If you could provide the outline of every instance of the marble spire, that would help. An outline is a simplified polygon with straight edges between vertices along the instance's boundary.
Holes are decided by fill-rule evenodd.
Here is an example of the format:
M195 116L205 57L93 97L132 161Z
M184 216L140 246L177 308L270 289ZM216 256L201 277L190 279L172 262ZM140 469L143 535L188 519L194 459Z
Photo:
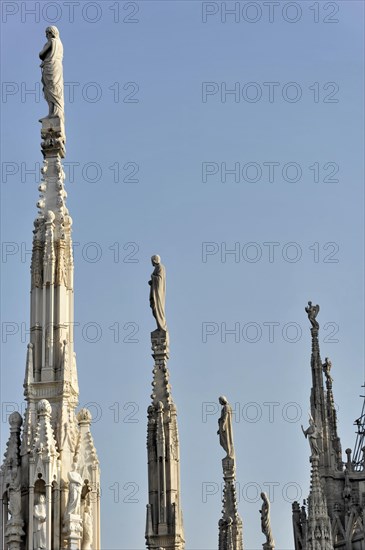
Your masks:
M223 475L224 483L222 516L218 523L219 531L218 546L219 550L243 550L243 524L238 512L236 489L236 473L235 454L233 438L232 413L232 409L226 397L222 396L218 399L222 407L221 411L221 415L218 422L218 432L220 444L226 453L226 455L222 460Z
M150 282L150 305L158 328L151 333L151 339L154 362L151 401L148 409L147 444L148 468L148 500L146 516L146 543L148 550L183 550L185 544L181 500L180 477L180 456L176 406L173 401L169 379L168 363L169 355L169 335L167 328L165 310L165 297L166 279L165 270L158 255L154 255L151 260L154 267Z
M337 417L333 393L332 363L328 356L322 364L319 347L319 325L317 318L320 308L309 302L306 310L311 325L312 347L311 361L312 383L310 406L309 426L306 430L302 427L304 434L309 441L310 451L311 477L310 493L307 501L301 507L298 502L293 502L293 523L295 550L360 550L365 545L365 509L364 474L359 451L364 452L357 447L357 458L353 460L351 449L346 449L346 462L342 458L341 442L337 432ZM360 427L363 419L359 419Z
M34 222L31 271L30 312L30 341L27 348L24 388L26 407L24 422L17 416L10 416L10 436L7 454L0 475L0 505L13 511L9 520L6 513L1 516L0 546L15 550L61 549L82 550L87 546L95 550L100 549L100 478L99 463L90 431L91 415L85 408L76 416L79 392L73 334L74 316L73 263L71 230L72 220L66 205L65 175L61 164L65 154L65 140L63 86L63 49L58 29L53 26L46 29L47 42L40 53L43 90L48 106L48 115L41 119L41 149L43 156L42 178L39 188L38 213ZM76 492L75 485L70 478L71 472L81 480ZM15 507L15 494L19 490L22 497ZM70 507L71 500L76 502L76 507Z
M316 550L319 548L322 550L334 550L332 537L331 522L328 513L326 498L323 491L318 471L319 456L312 453L311 460L311 480L310 495L308 501L308 515L306 531L306 550Z

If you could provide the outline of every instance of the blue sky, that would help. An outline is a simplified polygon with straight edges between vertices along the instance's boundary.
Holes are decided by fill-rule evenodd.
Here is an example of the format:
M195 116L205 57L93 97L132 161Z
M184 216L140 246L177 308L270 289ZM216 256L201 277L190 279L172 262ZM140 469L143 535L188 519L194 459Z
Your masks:
M2 368L2 450L7 439L6 412L21 403L29 317L29 272L32 225L36 212L38 174L27 173L42 161L38 120L48 109L41 95L38 53L45 43L44 28L56 23L64 45L64 75L66 86L66 184L75 244L75 336L80 388L80 405L88 404L95 417L93 433L102 469L102 548L138 550L144 547L145 506L147 502L146 417L152 378L149 332L155 328L148 301L151 254L159 253L167 271L167 318L171 344L169 365L173 395L178 407L181 450L182 501L188 550L216 549L221 505L220 487L222 450L217 439L218 395L225 394L236 410L234 429L237 460L237 476L245 544L248 549L262 548L257 491L272 489L272 523L278 549L293 548L290 499L307 497L309 486L309 450L299 425L307 423L310 387L310 331L304 308L309 299L320 304L321 354L332 359L335 397L343 448L353 447L355 440L354 419L360 415L362 403L359 397L364 379L364 335L363 52L363 2L280 2L278 6L262 2L239 2L235 15L224 14L235 2L75 2L72 18L70 3L2 2Z

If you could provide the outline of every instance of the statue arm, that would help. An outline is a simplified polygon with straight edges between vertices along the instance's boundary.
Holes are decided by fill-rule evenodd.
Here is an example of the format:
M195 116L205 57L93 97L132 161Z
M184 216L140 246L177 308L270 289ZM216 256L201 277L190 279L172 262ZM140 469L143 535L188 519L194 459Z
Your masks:
M45 512L41 511L38 511L37 507L35 507L34 512L34 514L33 514L36 519L42 522L45 521L46 517L46 516Z

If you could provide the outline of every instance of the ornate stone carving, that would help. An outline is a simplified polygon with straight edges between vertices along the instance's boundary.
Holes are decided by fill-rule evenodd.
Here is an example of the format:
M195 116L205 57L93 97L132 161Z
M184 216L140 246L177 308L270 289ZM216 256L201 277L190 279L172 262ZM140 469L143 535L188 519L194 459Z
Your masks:
M55 282L56 285L63 285L68 287L68 271L66 253L65 247L65 243L60 240L58 244L57 257L56 273Z
M31 284L32 288L42 288L43 284L43 243L38 240L33 240L33 247L31 267Z

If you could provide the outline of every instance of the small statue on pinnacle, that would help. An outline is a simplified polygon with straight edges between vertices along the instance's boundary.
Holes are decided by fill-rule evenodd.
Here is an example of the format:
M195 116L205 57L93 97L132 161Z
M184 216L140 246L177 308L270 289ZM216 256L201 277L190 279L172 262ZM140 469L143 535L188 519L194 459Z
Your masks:
M154 266L154 270L151 275L151 279L148 283L150 286L150 305L152 312L157 324L157 330L167 332L167 327L165 313L166 282L166 272L159 255L153 255L151 258L152 265Z
M319 324L316 319L320 309L320 305L312 305L312 304L311 300L310 302L309 300L308 305L305 309L308 315L308 318L312 326L312 328L318 330L319 328Z
M303 433L306 439L308 438L309 440L311 452L311 457L318 457L320 453L319 452L318 442L317 440L319 433L318 429L313 418L311 414L309 416L309 426L305 431L303 425L301 426L302 428Z
M46 28L46 33L47 41L39 55L42 62L40 66L42 71L42 80L44 96L49 106L49 112L47 116L40 120L41 122L45 119L59 117L62 122L64 119L64 100L63 63L63 46L59 36L59 32L56 26L51 26Z
M220 438L220 444L227 454L227 457L232 459L235 457L233 439L232 416L232 409L226 397L222 396L218 399L222 407L221 416L218 421L219 428L217 432Z
M332 366L332 363L328 357L325 358L325 363L322 365L323 371L325 375L327 381L332 382L333 382L333 379L331 375L330 374Z
M270 502L268 497L266 493L262 492L261 494L261 498L263 502L260 512L261 518L261 526L262 532L266 537L266 541L263 545L264 550L272 550L275 548L275 544L271 528L270 511Z

